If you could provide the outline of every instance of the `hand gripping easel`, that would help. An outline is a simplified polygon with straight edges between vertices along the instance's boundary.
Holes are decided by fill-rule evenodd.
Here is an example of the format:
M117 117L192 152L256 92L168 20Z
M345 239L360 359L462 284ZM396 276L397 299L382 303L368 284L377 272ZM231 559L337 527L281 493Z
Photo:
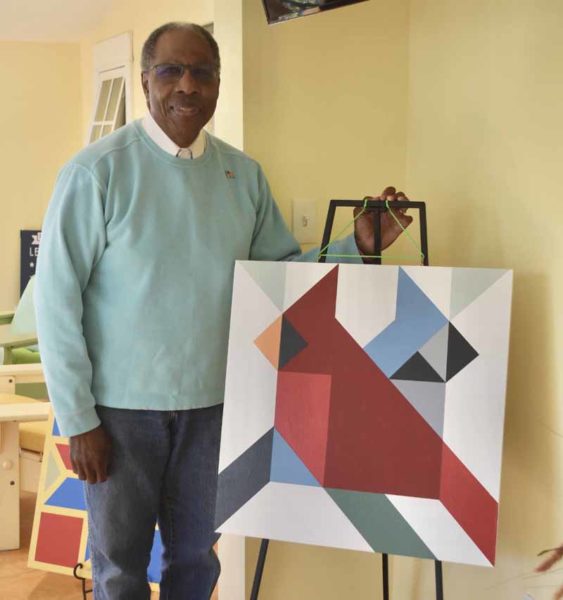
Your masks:
M319 262L324 263L327 257L326 250L329 244L337 208L347 207L365 209L373 215L374 229L374 253L370 260L370 264L381 264L382 248L381 224L380 217L387 209L388 204L381 200L330 200L321 246L322 250L319 256ZM418 209L420 229L420 247L423 265L429 266L427 233L426 206L424 202L418 202L397 200L391 203L393 208L400 209ZM259 592L269 544L269 539L263 539L260 547L250 600L258 600ZM389 554L382 554L382 566L383 600L390 600L389 583ZM435 560L435 569L436 600L444 600L442 565L441 561Z

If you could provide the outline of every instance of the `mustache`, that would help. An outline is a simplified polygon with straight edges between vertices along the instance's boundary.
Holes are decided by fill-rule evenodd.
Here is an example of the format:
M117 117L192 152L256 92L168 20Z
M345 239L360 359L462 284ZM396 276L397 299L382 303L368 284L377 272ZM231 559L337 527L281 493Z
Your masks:
M177 93L172 98L172 104L178 106L186 108L201 108L201 101L197 96L193 95L189 95L182 93Z

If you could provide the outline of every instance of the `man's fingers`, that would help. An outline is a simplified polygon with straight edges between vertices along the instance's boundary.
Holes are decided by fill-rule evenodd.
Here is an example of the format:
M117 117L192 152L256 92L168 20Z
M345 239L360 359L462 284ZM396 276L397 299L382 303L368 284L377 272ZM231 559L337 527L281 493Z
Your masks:
M71 452L71 463L73 471L78 477L82 481L86 480L86 475L85 471L84 466L81 460L73 457Z
M71 452L70 457L70 459L73 473L77 475L79 474L79 469L78 465L74 459L74 458Z
M99 463L96 470L97 472L97 482L103 482L107 480L108 465L107 460L104 461Z
M88 483L92 484L97 482L96 472L92 465L89 461L85 461L84 467L84 471L85 479Z
M106 446L103 452L100 453L96 462L97 480L100 483L106 481L108 477L109 473L109 469L111 461L111 442L108 436L106 439Z
M99 478L98 473L99 469L96 463L96 461L91 458L83 458L76 461L78 469L78 476L80 480L85 481L91 484L97 483Z
M393 195L387 196L386 200L390 202L401 201L408 201L408 199L405 194L401 191L400 191ZM408 209L406 208L396 208L398 209L394 209L394 214L398 215L399 214L405 214Z
M413 221L413 217L406 215L400 213L397 217L403 228L407 228Z
M404 210L398 209L391 209L389 212L392 212L392 215L387 212L384 213L387 220L390 226L397 226L396 220L405 228L411 224L413 220L413 217L406 214Z
M401 191L398 191L396 195L396 200L401 201L408 201L408 199L406 195ZM399 208L398 211L402 214L407 213L405 212L409 209L405 208Z
M93 468L91 472L91 476L88 480L88 483L92 484L96 484L105 481L105 477L102 474L102 470L99 468Z
M553 565L557 563L560 557L557 553L553 552L550 556L538 565L535 570L541 572L549 570Z
M81 480L84 480L91 484L95 484L106 480L108 476L108 467L111 455L111 440L101 425L92 430L70 438L71 454L75 471Z
M389 186L385 188L380 197L381 200L393 199L396 194L396 188L392 186Z
M86 481L90 484L94 484L106 481L107 479L107 466L104 464L99 462L95 462L90 464L83 469L83 476L79 478Z
M387 194L388 195L384 199L390 202L394 202L398 200L403 199L405 198L404 193L400 192L395 192L397 193Z
M546 551L541 552L540 554L544 554L549 551L549 553L546 559L537 566L535 570L539 572L545 571L549 569L560 560L563 556L563 544L562 546Z

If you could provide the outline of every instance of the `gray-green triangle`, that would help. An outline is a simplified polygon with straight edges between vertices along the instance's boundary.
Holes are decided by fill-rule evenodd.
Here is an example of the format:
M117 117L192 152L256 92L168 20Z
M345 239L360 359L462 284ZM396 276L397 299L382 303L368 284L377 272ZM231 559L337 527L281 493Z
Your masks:
M446 376L448 344L448 323L443 328L438 331L424 346L419 349L419 352L440 376L445 382Z
M50 453L48 459L46 475L45 482L45 490L49 489L53 483L57 480L60 474L60 470L56 460L53 454L54 453Z
M405 519L384 494L374 494L341 490L331 488L326 490L332 498L372 548L377 552L434 559L435 557Z
M283 262L277 263L276 268L272 268L272 263L261 261L245 261L240 263L247 272L257 284L279 309L283 310L285 290L286 266Z
M450 321L452 319L475 300L484 292L509 271L501 269L455 268L452 274L450 313Z

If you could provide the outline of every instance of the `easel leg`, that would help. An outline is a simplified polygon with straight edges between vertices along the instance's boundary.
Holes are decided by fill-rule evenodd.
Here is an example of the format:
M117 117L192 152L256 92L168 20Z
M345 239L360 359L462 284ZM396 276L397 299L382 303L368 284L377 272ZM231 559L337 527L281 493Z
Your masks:
M383 600L389 600L389 582L388 559L388 554L382 554L382 568L383 590Z
M92 593L94 589L86 589L86 579L77 574L79 570L83 569L84 565L81 563L77 563L73 569L73 576L77 579L81 581L82 591L82 596L83 600L87 600L87 594Z
M250 600L258 600L258 597L263 573L267 552L269 543L269 539L263 539L261 543L255 574Z
M435 561L435 569L436 591L436 600L444 600L443 587L443 582L442 565L441 561Z

